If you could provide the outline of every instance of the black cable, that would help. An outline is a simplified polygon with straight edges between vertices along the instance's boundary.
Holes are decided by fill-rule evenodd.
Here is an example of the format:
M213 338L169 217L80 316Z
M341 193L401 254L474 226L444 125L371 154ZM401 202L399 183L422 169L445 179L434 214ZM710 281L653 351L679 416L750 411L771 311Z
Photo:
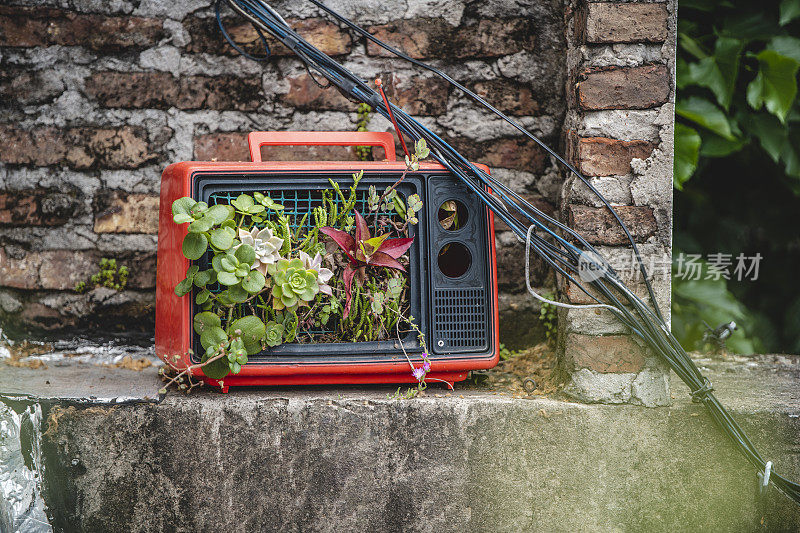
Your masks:
M656 299L637 246L634 239L614 208L592 184L572 165L565 160L545 143L522 126L472 91L458 82L442 71L421 61L415 59L381 41L365 30L326 6L318 0L308 0L362 36L395 55L415 65L434 73L461 91L535 142L549 154L554 157L572 173L576 176L599 198L614 217L623 230L631 245L634 252L647 289L659 318L663 320Z
M260 29L256 25L251 23L262 43L265 49L265 54L262 56L255 56L246 52L235 42L226 29L222 20L221 13L221 5L224 0L215 0L215 15L218 26L223 36L235 51L244 57L248 59L260 62L268 60L271 56L271 52L265 37Z
M618 319L665 361L688 386L693 399L704 404L714 420L757 470L764 471L765 463L745 433L713 395L712 387L666 326L633 237L611 205L576 169L530 132L441 71L392 48L317 0L309 0L355 31L407 61L437 74L513 126L544 149L586 184L612 213L631 243L652 304L652 308L625 286L612 269L606 269L601 277L588 283L604 300ZM598 252L575 231L542 212L473 164L441 138L393 104L389 104L399 127L398 135L405 133L414 140L425 139L431 149L432 156L451 172L486 204L521 239L526 237L530 226L545 232L553 242L533 232L527 243L544 261L598 303L599 299L572 275L580 272L580 259L586 251ZM390 113L379 94L364 81L311 45L295 32L269 4L262 0L226 0L231 7L257 28L269 33L298 55L308 69L316 71L347 97L353 100L366 103L388 119ZM800 486L774 473L768 478L777 487L795 501L800 503ZM580 249L557 232L564 233L584 248ZM526 226L517 219L515 213L531 224Z

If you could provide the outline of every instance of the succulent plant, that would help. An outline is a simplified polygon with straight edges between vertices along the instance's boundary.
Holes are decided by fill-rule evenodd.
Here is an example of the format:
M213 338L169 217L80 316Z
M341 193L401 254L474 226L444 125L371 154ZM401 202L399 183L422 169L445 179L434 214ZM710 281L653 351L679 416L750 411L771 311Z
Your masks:
M260 229L254 226L249 232L241 229L237 230L241 244L236 246L247 245L251 246L255 252L255 260L251 269L258 270L265 275L267 274L267 266L276 262L280 259L280 250L284 240L273 235L272 231L268 228Z
M413 244L414 238L400 238L388 239L388 234L372 237L365 219L359 212L355 211L355 220L356 224L355 237L345 232L331 227L321 227L320 231L334 240L347 257L348 263L343 273L343 277L345 285L346 301L343 315L344 319L349 315L352 296L352 281L358 271L363 272L366 266L383 267L404 271L404 267L397 261Z
M277 346L283 342L284 325L273 321L271 321L266 324L266 335L265 340L267 345L271 347Z
M319 287L319 292L331 296L332 294L332 288L328 285L328 281L332 278L333 272L329 269L322 266L323 259L319 251L312 260L310 255L301 250L299 254L304 266L308 270L313 270L317 272L317 280Z
M320 291L317 271L306 269L301 259L296 258L291 260L281 259L275 264L269 265L268 272L272 277L273 308L278 310L283 309L294 309L300 305L306 305L315 298L316 294Z

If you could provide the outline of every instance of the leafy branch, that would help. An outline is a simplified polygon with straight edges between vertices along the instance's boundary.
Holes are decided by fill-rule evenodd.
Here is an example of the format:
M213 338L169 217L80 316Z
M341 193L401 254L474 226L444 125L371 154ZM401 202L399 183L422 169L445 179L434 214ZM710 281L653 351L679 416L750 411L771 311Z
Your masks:
M705 15L679 20L679 54L677 60L677 84L679 91L676 106L675 149L675 187L680 190L706 158L726 157L752 145L760 147L774 162L782 165L787 176L800 181L800 137L795 126L800 120L797 98L797 75L800 68L800 39L793 36L787 26L800 16L800 0L782 0L778 13L768 13L761 5L723 4L700 0L681 2L681 9L699 11ZM800 182L795 182L793 187L800 192ZM714 17L707 16L713 9Z

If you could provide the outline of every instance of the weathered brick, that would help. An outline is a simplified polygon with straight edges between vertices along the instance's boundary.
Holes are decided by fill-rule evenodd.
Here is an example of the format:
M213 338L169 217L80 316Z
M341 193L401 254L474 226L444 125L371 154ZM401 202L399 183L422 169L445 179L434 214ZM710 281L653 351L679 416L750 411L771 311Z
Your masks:
M302 110L326 110L355 111L356 105L343 96L336 88L322 88L306 73L299 76L286 78L290 85L289 92L281 97L281 101L286 105Z
M482 81L472 84L471 89L501 111L507 114L517 116L534 116L540 114L540 104L534 97L530 86L504 79Z
M165 109L173 106L177 98L178 88L177 80L169 73L151 72L95 72L85 81L85 90L87 95L97 100L103 107L118 108L142 108Z
M260 78L241 78L233 76L193 76L180 79L178 94L175 106L181 109L203 109L253 111L258 109L263 97L262 97Z
M623 175L631 172L630 162L633 158L646 159L656 147L655 143L640 140L624 141L599 137L592 137L579 139L578 155L581 172L588 176L600 176Z
M101 257L109 255L96 250L86 251L54 250L24 253L21 257L9 255L0 247L0 286L31 290L72 290L79 281L89 281L90 276L98 272ZM151 252L119 253L115 257L119 266L128 266L130 273L128 288L149 289L154 287L156 262L155 253Z
M568 209L570 226L583 236L591 244L621 245L629 242L619 224L606 207L597 208L581 205L570 205ZM636 241L641 242L654 235L657 230L657 225L652 208L643 206L616 206L615 210Z
M560 286L564 295L569 302L577 304L594 304L598 302L588 295L575 284L567 280L560 277ZM644 301L648 301L649 296L644 283L640 281L635 281L628 279L623 274L623 281L630 290L637 296ZM583 286L588 290L588 292L602 302L606 301L604 297L596 290L584 282ZM612 290L612 293L618 298L624 298L622 294Z
M200 161L250 161L249 147L246 134L240 133L214 133L195 137L194 142L194 159Z
M188 110L195 109L238 110L245 111L258 109L261 99L260 94L261 88L259 80L232 76L191 76L178 79L167 73L147 72L98 72L93 74L86 80L86 93L100 102L104 107L117 108L141 108L164 109L175 107Z
M83 46L93 50L108 52L113 52L129 49L139 49L153 46L167 36L160 19L123 16L107 16L91 14L79 14L59 9L0 6L0 46L29 47L54 45Z
M548 160L544 151L533 143L519 138L503 138L480 142L462 138L452 139L452 144L465 156L472 161L485 164L492 168L510 168L535 173L544 171L547 165Z
M64 85L60 80L56 80L45 71L32 71L23 68L9 67L0 68L0 102L0 106L16 103L21 104L39 104L49 102L64 91Z
M637 296L646 302L650 301L649 295L633 251L628 244L620 248L607 248L599 247L598 251L616 272L622 282ZM640 245L639 250L648 275L648 280L652 283L658 302L662 304L669 299L668 287L672 262L670 253L659 246ZM558 281L560 290L571 303L597 303L574 284L559 276ZM599 293L584 282L585 287L589 288L589 292L603 300ZM618 298L624 298L621 294L615 293Z
M119 191L115 191L109 194L99 194L95 200L95 211L94 232L99 233L124 233L157 234L159 218L159 197L154 195L138 194L128 194Z
M391 102L401 107L410 115L429 116L439 115L446 112L449 93L449 83L437 77L404 76L391 73L383 73L381 77L387 96Z
M446 82L437 78L411 77L398 76L390 73L381 76L387 97L393 103L413 115L437 115L446 112L449 89ZM346 98L334 88L321 88L307 73L302 75L288 78L290 86L289 92L280 98L285 105L304 110L333 110L354 112L357 105Z
M605 70L586 72L577 87L578 98L581 108L589 110L616 109L642 109L654 107L664 103L669 99L670 85L669 74L666 66L659 64L628 68L616 68Z
M612 3L608 2L596 3L588 3L587 9L585 33L586 41L590 43L660 42L666 41L668 27L667 23L668 15L666 5L662 3Z
M97 128L83 127L61 130L54 128L41 128L30 131L19 129L12 125L0 125L0 138L4 143L4 148L0 153L0 161L12 164L40 166L49 166L63 164L76 169L106 168L111 169L133 169L158 159L157 154L152 149L143 128L126 126L119 128Z
M77 322L76 318L63 316L58 310L38 302L26 302L23 307L22 311L17 315L19 321L24 325L25 329L33 328L35 330L52 331L76 326Z
M19 191L8 191L0 192L0 226L50 226L63 225L70 217L74 216L78 203L74 196L64 193L42 189L28 189Z
M417 59L434 58L447 58L498 57L532 49L534 44L535 29L531 20L527 18L481 19L476 23L453 27L441 18L416 18L394 21L388 24L370 27L369 31L379 39ZM367 53L374 56L393 57L391 53L368 40L367 45Z
M348 54L353 46L349 34L325 19L310 18L308 19L287 19L288 23L303 37L310 43L328 55L334 56ZM188 17L184 22L184 27L191 37L191 41L186 48L187 52L235 56L239 54L229 45L220 32L215 18ZM251 54L259 56L264 54L264 47L252 25L239 19L222 18L226 28L232 38L242 49ZM293 52L269 35L265 35L272 56L278 57L293 56Z
M2 248L0 248L0 286L24 289L37 289L39 268L41 264L41 259L37 256L29 253L27 254L11 256Z
M555 207L546 199L540 195L532 194L520 194L521 197L544 213L550 216L555 216ZM502 220L499 217L495 216L495 231L499 233L503 231L510 231L510 227ZM527 219L526 219L520 215L516 214L513 217L520 221L523 225L528 226Z
M639 372L645 365L645 350L635 343L631 337L626 335L593 336L574 333L568 333L565 339L565 356L567 364L573 369L586 368L597 372L606 373Z

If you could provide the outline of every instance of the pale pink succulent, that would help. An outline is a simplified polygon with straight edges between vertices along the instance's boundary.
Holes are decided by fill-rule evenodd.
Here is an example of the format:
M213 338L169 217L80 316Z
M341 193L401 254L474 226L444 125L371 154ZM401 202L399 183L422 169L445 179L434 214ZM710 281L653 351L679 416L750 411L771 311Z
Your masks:
M268 228L260 229L254 226L250 232L240 229L238 230L238 234L241 244L246 244L252 247L255 251L256 258L252 266L252 270L259 270L262 274L267 275L267 266L275 263L281 258L280 253L284 240L273 235L272 231Z
M318 283L320 292L332 296L332 289L327 283L333 275L333 272L329 269L322 266L323 257L318 252L312 260L311 256L303 251L299 251L300 258L303 262L304 266L307 270L315 270L318 274Z

